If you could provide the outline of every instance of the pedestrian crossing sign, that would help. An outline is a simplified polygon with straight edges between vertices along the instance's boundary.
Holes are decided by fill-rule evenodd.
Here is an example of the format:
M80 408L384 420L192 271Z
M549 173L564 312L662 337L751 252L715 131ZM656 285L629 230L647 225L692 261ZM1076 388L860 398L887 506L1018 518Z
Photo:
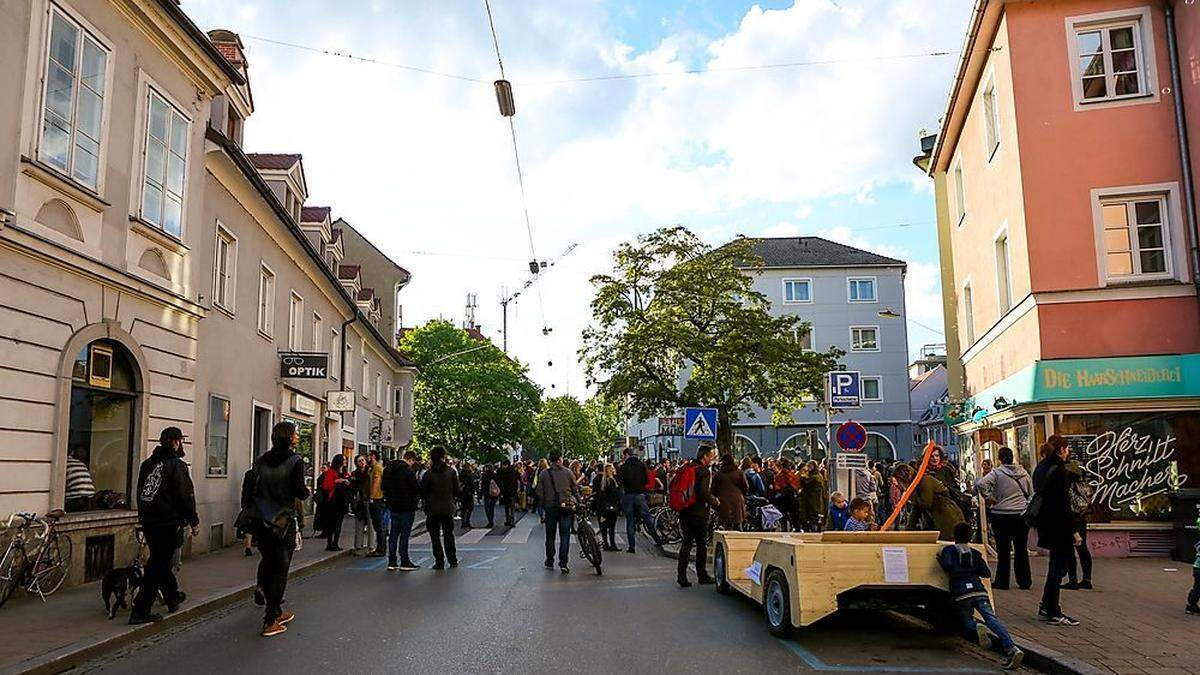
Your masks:
M716 440L717 418L717 408L686 408L684 417L685 439Z

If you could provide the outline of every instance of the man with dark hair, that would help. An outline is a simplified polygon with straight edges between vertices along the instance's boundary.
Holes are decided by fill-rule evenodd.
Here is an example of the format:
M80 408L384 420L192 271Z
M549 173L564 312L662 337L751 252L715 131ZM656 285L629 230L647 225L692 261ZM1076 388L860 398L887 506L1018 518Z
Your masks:
M649 514L649 508L646 492L646 486L649 481L649 476L645 464L638 456L634 448L627 447L623 450L625 458L617 472L618 483L622 490L621 505L626 519L627 553L635 553L637 522L641 520L657 546L661 547L662 545Z
M701 442L692 465L694 473L694 502L679 513L679 521L683 537L681 542L677 560L677 583L682 587L686 588L692 585L687 578L687 573L689 558L693 544L695 548L695 564L699 584L712 584L715 580L707 573L707 545L710 510L720 507L720 500L711 493L711 475L709 467L716 455L716 449L706 442ZM686 466L681 471L689 470Z
M514 517L514 509L520 486L520 478L510 459L506 457L501 462L501 467L495 476L501 491L501 501L504 507L505 519L505 526L510 527L515 526Z
M183 535L183 526L190 526L193 537L197 535L199 522L192 483L187 466L179 457L185 436L178 427L167 427L160 433L160 442L150 457L141 464L137 486L137 498L138 516L150 553L141 587L132 607L129 624L141 624L161 621L161 615L151 613L152 604L160 591L170 612L175 612L186 595L178 589L178 583L171 566L173 554Z
M418 569L409 556L409 542L420 495L420 487L413 468L417 461L417 455L412 450L404 452L403 459L390 461L384 470L381 482L381 488L386 505L390 513L389 535L387 540L388 570L412 571Z
M386 506L382 489L382 478L384 467L379 450L374 449L369 451L367 459L367 464L369 483L367 487L369 516L374 537L374 548L368 553L368 557L383 557L386 539L384 535L384 510Z
M435 446L430 453L430 467L422 478L421 484L427 527L435 560L433 570L443 570L448 560L450 568L457 568L458 562L454 539L454 518L457 511L457 500L461 490L456 472L447 462L446 449L441 446Z
M579 503L579 491L571 471L563 465L561 451L553 450L549 454L550 466L542 471L538 478L537 492L539 500L545 505L545 546L546 558L544 563L546 568L552 569L554 565L555 537L558 536L558 563L562 574L569 573L569 547L574 515L573 507Z

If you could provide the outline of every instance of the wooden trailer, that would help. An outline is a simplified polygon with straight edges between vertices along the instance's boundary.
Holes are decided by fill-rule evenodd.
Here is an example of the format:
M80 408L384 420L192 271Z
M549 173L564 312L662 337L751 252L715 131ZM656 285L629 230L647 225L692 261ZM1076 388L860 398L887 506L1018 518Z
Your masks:
M948 589L948 578L935 559L947 542L938 542L938 531L884 532L768 533L717 531L714 552L714 572L717 590L723 594L735 590L763 606L770 632L781 637L796 628L807 626L847 606L894 608L919 614L936 625L950 629L957 623ZM990 596L990 580L983 580Z

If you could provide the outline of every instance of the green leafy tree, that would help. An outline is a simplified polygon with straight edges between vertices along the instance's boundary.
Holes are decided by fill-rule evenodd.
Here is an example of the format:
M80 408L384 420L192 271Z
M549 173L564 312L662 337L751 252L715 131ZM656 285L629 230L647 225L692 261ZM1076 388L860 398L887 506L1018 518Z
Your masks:
M626 434L626 416L620 405L600 395L595 395L583 402L583 408L595 430L598 444L598 455L604 455L612 451L616 443Z
M453 454L469 457L478 461L497 461L505 454L504 445L514 446L532 433L534 418L540 404L540 389L528 377L525 367L510 359L492 343L477 341L448 321L435 320L405 334L400 343L400 349L417 363L419 370L414 389L413 428L417 446L427 449L440 444Z
M593 458L599 455L597 450L599 446L595 428L590 417L577 399L572 396L566 395L546 399L535 418L533 434L527 445L530 455L536 457L545 457L551 450L560 449L567 458Z
M591 278L597 294L591 304L595 324L584 332L581 353L590 380L608 400L627 400L630 411L645 419L690 406L715 407L718 411L718 446L724 450L732 450L732 423L750 412L754 404L770 411L776 424L784 423L795 409L823 392L823 374L832 369L841 353L833 348L825 354L802 350L795 337L810 325L795 315L771 316L769 299L752 288L753 278L762 269L762 261L752 252L752 240L741 238L718 248L709 247L684 227L664 228L620 245L614 254L614 271Z

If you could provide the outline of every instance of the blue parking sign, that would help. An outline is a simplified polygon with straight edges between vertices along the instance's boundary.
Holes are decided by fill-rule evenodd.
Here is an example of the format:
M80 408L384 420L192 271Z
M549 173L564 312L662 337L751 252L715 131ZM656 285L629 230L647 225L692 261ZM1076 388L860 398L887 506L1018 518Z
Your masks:
M859 371L833 371L828 373L828 402L831 408L861 408L861 380Z
M716 440L717 434L717 408L685 408L684 423L685 439Z

